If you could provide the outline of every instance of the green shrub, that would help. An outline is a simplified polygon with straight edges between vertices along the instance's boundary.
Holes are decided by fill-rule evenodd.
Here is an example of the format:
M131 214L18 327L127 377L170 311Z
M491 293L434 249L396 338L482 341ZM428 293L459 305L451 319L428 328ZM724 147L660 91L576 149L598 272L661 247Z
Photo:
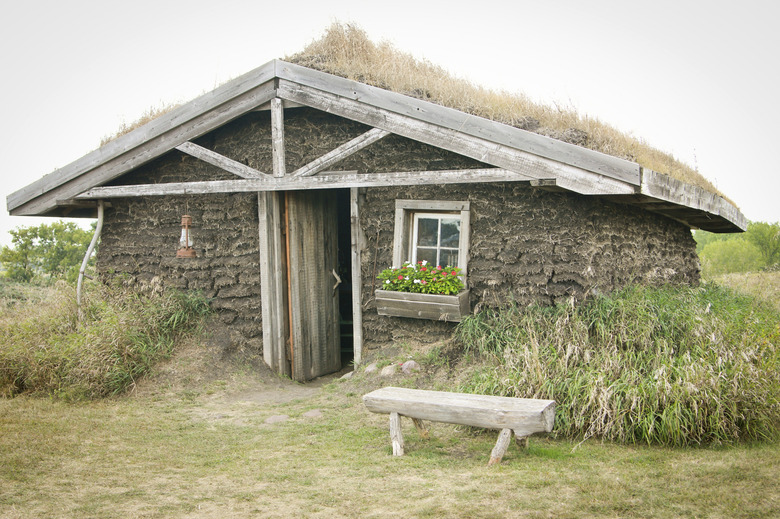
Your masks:
M777 378L780 356L780 319L775 309L715 285L698 287L628 288L577 307L566 306L521 308L514 306L484 312L463 321L458 328L458 337L468 351L485 357L489 362L461 387L463 391L520 397L554 399L557 403L555 434L568 437L595 437L627 443L652 443L677 446L706 443L777 438L780 421L780 383Z
M96 398L122 393L158 361L169 356L177 338L195 329L209 310L207 301L200 296L172 291L156 294L145 294L97 285L84 300L84 320L78 323L74 289L61 282L54 288L46 301L35 305L25 305L3 315L0 321L0 336L5 337L0 347L0 395L11 396L24 392L43 393L69 399Z

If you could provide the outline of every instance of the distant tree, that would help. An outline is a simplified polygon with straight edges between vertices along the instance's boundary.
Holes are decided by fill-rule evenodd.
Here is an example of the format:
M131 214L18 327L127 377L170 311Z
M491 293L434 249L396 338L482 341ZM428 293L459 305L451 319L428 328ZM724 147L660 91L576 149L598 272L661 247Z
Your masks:
M701 254L704 247L711 243L719 241L727 241L738 235L723 233L716 233L700 230L696 230L692 233L697 245L697 253Z
M713 241L704 246L700 254L702 265L702 274L707 277L730 273L756 271L765 265L760 250L752 242L740 236L729 239Z
M748 226L746 234L747 239L757 247L763 258L766 266L771 266L780 263L780 223L751 222Z
M12 239L12 246L3 246L0 250L0 260L5 270L5 276L15 281L28 282L37 277L44 278L64 278L71 282L76 280L81 262L91 239L91 233L70 222L57 221L51 224L42 224L38 226L20 227L10 232Z

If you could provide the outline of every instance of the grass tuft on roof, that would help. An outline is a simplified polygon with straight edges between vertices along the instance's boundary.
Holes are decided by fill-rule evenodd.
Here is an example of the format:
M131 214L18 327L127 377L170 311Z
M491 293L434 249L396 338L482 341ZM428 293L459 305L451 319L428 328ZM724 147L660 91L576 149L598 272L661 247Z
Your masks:
M725 198L721 192L695 169L664 152L595 118L581 115L575 110L536 103L523 94L488 89L456 77L441 67L398 50L390 42L373 43L364 30L351 23L334 22L321 38L312 42L302 51L282 59L296 64L431 102L635 162L644 167L699 187Z

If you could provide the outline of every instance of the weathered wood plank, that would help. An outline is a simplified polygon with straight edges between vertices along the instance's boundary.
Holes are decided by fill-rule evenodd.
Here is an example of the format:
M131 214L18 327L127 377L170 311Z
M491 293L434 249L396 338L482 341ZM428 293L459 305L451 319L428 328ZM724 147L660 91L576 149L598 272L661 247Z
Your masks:
M310 176L325 170L364 148L388 135L387 131L374 128L367 132L349 141L320 157L301 167L293 173L292 177Z
M284 240L281 233L282 225L280 194L272 192L258 194L260 272L261 303L263 340L263 359L273 371L282 375L290 376L290 365L287 358L287 342L288 314Z
M396 200L396 208L400 208L413 211L436 211L443 212L468 211L470 208L470 201L449 201L414 200L404 199L402 200Z
M717 195L698 187L648 169L642 169L642 175L641 194L661 200L665 200L688 208L700 210L710 214L718 216L731 222L742 230L747 230L747 219L735 206Z
M284 177L286 174L286 158L284 134L284 112L283 101L275 96L270 102L271 108L272 149L273 177Z
M638 184L638 175L635 183L617 179L511 147L421 120L400 115L378 107L280 79L278 95L283 98L297 102L406 137L421 142L467 156L476 160L523 174L536 179L555 179L558 185L572 191L584 194L631 194L635 192L634 186Z
M404 443L399 413L391 412L389 416L389 424L393 456L404 456Z
M539 432L550 432L553 426L556 403L552 400L524 399L493 396L387 387L369 393L362 398L369 411L380 413L390 413L395 412L403 416L425 420L496 429L510 429L522 431L524 435Z
M488 465L493 465L501 462L502 459L506 452L512 437L512 430L508 428L504 428L500 433L498 437L497 442L491 453L490 459Z
M421 294L392 291L375 290L375 301L378 314L382 315L459 322L464 316L469 314L469 290L465 290L456 295Z
M285 62L279 61L277 70L279 78L327 92L347 99L359 101L405 117L423 120L451 130L455 130L483 139L587 170L635 185L639 185L639 168L637 164L615 157L584 148L439 105L386 90Z
M272 81L267 84L261 85L234 98L225 106L209 107L181 124L175 125L171 124L159 129L158 125L144 126L127 135L143 130L143 139L134 137L131 141L124 141L128 148L121 153L113 154L111 159L104 159L104 152L88 155L89 159L80 160L55 172L9 196L8 202L11 215L34 215L43 214L56 207L56 200L71 198L87 190L115 179L123 174L160 156L182 143L196 138L220 126L241 115L251 108L272 98L274 94L274 86ZM198 97L197 107L206 102Z
M211 164L223 170L244 178L260 178L268 175L260 171L208 149L188 141L176 146L175 149Z
M350 214L351 260L352 306L353 338L353 361L355 365L359 365L362 361L362 348L363 344L362 325L362 250L363 244L361 238L362 234L362 230L360 226L359 214L360 206L358 189L353 187L350 191Z
M290 326L294 351L292 375L294 380L305 381L336 371L341 368L338 304L338 291L333 290L333 273L338 265L338 233L337 202L335 193L326 191L298 191L286 193L288 221L287 234L289 244L290 274L290 302L292 316Z
M200 136L274 97L275 87L273 79L276 75L277 62L273 61L257 68L191 101L116 139L19 190L8 196L8 207L12 214L41 214L53 208L53 200L70 198L87 189L107 182L137 166L169 151L177 145Z
M284 191L314 189L328 189L411 185L472 183L477 182L507 182L528 181L527 177L502 169L470 169L464 170L395 172L366 174L360 173L324 172L314 176L293 178L289 175L278 178L266 177L255 179L132 185L95 187L75 196L79 200L151 196L269 191Z

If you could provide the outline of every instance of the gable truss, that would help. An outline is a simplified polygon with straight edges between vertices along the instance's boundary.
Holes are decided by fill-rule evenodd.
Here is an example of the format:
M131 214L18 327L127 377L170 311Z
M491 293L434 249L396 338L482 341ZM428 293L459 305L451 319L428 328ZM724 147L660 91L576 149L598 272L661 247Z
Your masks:
M437 183L520 181L590 195L603 195L631 204L637 196L657 198L656 184L663 186L662 195L668 191L667 182L650 182L637 164L428 102L303 67L276 60L251 71L121 137L8 196L8 208L12 215L54 215L81 206L88 200L155 193L165 194L201 192L262 191ZM391 133L475 159L495 167L481 170L377 173L327 172L333 165ZM368 125L373 129L288 174L285 170L283 108L306 106ZM191 142L250 111L271 109L272 129L273 172L262 172ZM173 148L241 177L237 180L143 186L100 187L124 174L163 155ZM701 226L723 225L724 231L745 229L746 218L731 204L719 197L710 202L696 195L693 207L685 184L685 193L660 198L682 209L675 214L685 223L690 223L687 208L718 221Z
M324 172L326 168L333 166L352 155L389 135L389 131L377 128L371 129L313 160L289 174L285 172L284 105L282 98L275 98L270 101L273 175L265 173L189 141L178 145L176 149L242 178L242 180L224 180L95 187L75 196L76 200L86 200L133 197L196 194L275 191L364 187L375 187L393 185L411 185L514 181L531 181L537 179L501 168L490 168L459 170L394 172L386 173L365 173L336 171Z

